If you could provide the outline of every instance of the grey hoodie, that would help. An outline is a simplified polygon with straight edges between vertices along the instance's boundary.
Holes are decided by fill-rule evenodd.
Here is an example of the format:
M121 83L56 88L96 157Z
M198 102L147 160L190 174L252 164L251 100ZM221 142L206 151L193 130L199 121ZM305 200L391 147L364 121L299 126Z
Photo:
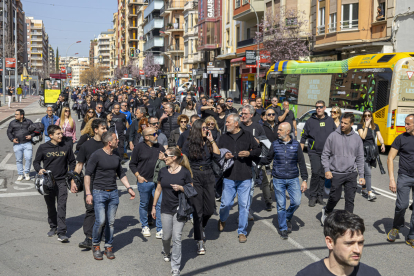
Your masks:
M341 127L339 126L336 130L329 135L325 143L321 158L321 161L325 171L340 174L356 172L357 167L360 178L364 176L364 152L362 139L352 129L350 133L346 135L341 132Z

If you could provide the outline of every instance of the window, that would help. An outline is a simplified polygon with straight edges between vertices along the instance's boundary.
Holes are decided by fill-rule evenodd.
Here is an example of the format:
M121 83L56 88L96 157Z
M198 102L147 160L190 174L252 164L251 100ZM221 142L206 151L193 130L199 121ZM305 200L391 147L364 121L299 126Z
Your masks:
M337 19L337 13L333 13L331 14L330 15L329 32L332 33L332 32L336 32L337 23L336 25Z
M324 34L325 32L325 1L322 1L318 2L319 7L318 18L318 34Z
M235 0L235 8L239 8L240 6L240 1L242 0Z
M236 42L239 42L240 40L240 28L238 25L236 28Z
M375 15L376 21L381 21L385 20L385 4L385 0L379 0L380 4L379 2L376 8L375 6L376 10ZM380 2L381 1L383 2Z
M250 30L248 27L246 35L246 40L249 39L250 39Z
M352 4L348 4L342 5L342 13L341 30L356 29L358 29L358 9L359 5L358 3L354 3Z

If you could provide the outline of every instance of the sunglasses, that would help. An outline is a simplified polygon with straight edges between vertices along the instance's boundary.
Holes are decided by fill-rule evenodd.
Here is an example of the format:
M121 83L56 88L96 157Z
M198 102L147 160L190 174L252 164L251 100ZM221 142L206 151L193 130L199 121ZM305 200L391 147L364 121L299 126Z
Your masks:
M269 114L265 114L268 116L275 116L275 113L267 113Z
M365 114L364 117L371 117L371 115L369 114Z
M159 134L155 132L156 133L148 134L146 135L148 136L154 136L155 137Z
M152 126L157 126L158 124L158 122L154 122L156 123L147 123Z
M226 101L229 102L229 103L234 101L231 100Z
M249 115L251 113L241 113L241 116L245 115Z
M323 109L325 107L323 106L315 106L315 109Z
M215 123L208 123L205 125L210 126L215 126Z
M91 114L95 112L91 111L88 111L88 113L92 113Z
M69 110L65 110L65 113L70 112Z
M187 123L187 121L180 121L180 123Z
M210 104L214 104L214 102L209 102Z
M102 107L95 107L98 109L102 109Z
M164 153L165 158L172 157L175 155L169 155L166 153Z
M335 111L331 111L331 114L337 114L339 113Z

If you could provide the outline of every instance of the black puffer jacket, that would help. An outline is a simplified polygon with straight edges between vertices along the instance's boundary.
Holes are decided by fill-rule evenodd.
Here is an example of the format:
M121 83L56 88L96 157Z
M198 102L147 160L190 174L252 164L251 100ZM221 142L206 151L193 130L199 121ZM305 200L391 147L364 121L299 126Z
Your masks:
M165 137L170 137L170 135L173 130L178 128L180 126L177 124L177 120L180 114L175 112L171 115L173 116L168 116L168 118L163 119L161 122L160 130L167 136Z
M263 128L265 132L266 136L269 140L271 142L276 141L274 140L278 139L278 133L277 135L278 126L276 123L272 129L271 125L267 122L264 122L263 127Z
M23 144L31 141L31 137L30 139L26 139L26 136L29 135L32 137L36 134L30 133L29 130L29 126L33 124L33 122L29 119L24 118L22 122L15 120L11 121L8 127L7 131L7 135L10 141L13 142L13 139L17 138L18 140L18 144Z

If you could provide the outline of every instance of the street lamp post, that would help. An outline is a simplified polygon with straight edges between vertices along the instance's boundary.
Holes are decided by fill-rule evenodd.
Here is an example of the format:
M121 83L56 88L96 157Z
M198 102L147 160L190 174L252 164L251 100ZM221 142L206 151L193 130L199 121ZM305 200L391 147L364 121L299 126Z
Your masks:
M3 16L2 25L2 63L2 83L3 101L4 106L6 103L6 98L5 73L5 22L4 18L5 10L5 1L3 0L2 3L2 12Z
M76 42L72 44L68 47L65 57L66 55L65 64L65 68L67 72L67 70L68 65L67 60L68 59L67 55L69 48L75 44L80 43L82 42L80 41L76 41ZM68 84L67 79L66 80L66 84Z
M256 90L257 96L259 95L260 85L259 81L260 63L260 52L259 48L260 46L260 42L261 41L257 40L257 51L256 62L257 68L256 72L257 86L257 92ZM257 21L257 33L259 33L259 19L257 13L251 3L250 1L250 6L253 10L255 14Z

